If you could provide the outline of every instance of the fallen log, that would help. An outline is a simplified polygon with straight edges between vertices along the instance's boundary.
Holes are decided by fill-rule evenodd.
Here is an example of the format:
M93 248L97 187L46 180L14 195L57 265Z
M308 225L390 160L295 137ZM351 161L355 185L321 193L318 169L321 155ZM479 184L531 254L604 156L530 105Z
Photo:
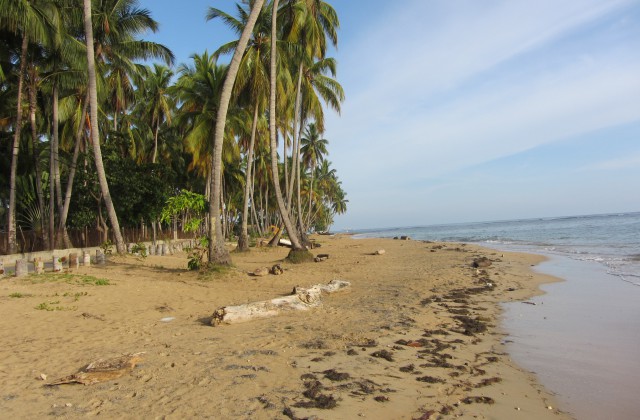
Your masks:
M321 305L321 298L323 293L332 293L341 290L350 286L350 282L339 280L333 280L327 284L320 284L307 288L295 287L291 295L277 298L266 301L253 302L241 305L223 307L215 310L212 316L211 325L216 326L222 324L230 324L243 322L258 318L262 318L274 316L284 311L301 310L307 310L317 307Z

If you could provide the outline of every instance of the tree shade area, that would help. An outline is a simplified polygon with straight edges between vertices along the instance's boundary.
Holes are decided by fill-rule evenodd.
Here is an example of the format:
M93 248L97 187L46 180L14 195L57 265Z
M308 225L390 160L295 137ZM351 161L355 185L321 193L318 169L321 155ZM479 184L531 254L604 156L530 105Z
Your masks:
M124 243L198 235L209 238L209 260L228 264L229 258L215 253L216 245L238 240L238 250L248 250L252 238L278 236L284 231L297 249L307 245L306 233L329 230L335 215L345 213L348 200L329 158L329 141L323 137L324 112L328 107L338 112L345 96L336 76L336 60L326 56L328 44L337 45L338 17L332 6L322 0L242 1L231 12L210 7L205 15L212 25L226 25L236 32L239 39L192 56L190 62L175 64L172 52L165 46L142 39L145 33L158 30L158 22L134 0L0 0L0 254L115 243L120 253Z

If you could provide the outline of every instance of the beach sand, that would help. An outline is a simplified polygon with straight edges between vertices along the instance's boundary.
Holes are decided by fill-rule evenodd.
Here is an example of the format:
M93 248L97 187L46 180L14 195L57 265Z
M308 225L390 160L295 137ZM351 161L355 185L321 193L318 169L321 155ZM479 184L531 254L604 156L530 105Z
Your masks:
M500 302L522 300L539 293L538 285L554 280L530 270L543 259L536 255L503 253L469 245L383 239L356 240L346 236L317 236L321 247L312 251L331 255L325 262L292 265L284 262L288 249L259 248L245 254L233 254L234 267L225 272L204 276L186 270L186 255L137 257L113 255L106 266L82 267L70 274L48 274L17 279L6 277L0 280L0 379L0 411L5 418L65 417L74 418L98 415L105 418L228 418L277 419L314 417L320 419L386 419L439 418L520 419L571 418L557 408L556 401L526 372L513 363L502 344L505 334L500 328ZM351 288L324 296L322 307L231 325L209 326L214 309L288 295L294 287L326 283L334 279L350 281ZM143 360L130 372L117 379L92 385L73 384L52 386L46 384L76 372L93 361L144 351ZM285 274L254 277L246 273L280 262ZM494 261L485 269L471 268L473 260L481 255ZM378 249L386 249L384 255L371 255Z

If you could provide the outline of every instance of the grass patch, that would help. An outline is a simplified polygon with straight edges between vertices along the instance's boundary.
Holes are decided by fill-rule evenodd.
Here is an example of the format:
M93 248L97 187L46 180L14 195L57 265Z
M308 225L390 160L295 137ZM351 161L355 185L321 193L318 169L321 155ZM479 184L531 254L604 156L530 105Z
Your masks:
M75 293L67 292L63 294L63 297L69 297L73 298L74 301L77 301L81 298L79 297L88 296L88 292L77 292Z
M90 275L72 274L50 273L43 273L45 274L34 275L36 274L30 276L30 281L35 284L48 282L63 281L69 284L82 285L89 285L102 286L111 285L108 279L99 278Z
M33 296L29 294L24 294L19 292L15 292L8 295L10 296L8 297L13 298L21 298Z
M43 302L36 306L35 309L39 310L50 311L68 311L77 310L77 307L70 307L56 306L60 304L60 301L51 301L49 302Z
M234 267L231 265L207 264L201 268L198 273L198 279L203 281L207 281L212 280L217 277L224 275L230 272Z
M305 263L314 261L314 255L307 250L303 249L304 250L298 250L292 249L286 258L286 261L295 264Z

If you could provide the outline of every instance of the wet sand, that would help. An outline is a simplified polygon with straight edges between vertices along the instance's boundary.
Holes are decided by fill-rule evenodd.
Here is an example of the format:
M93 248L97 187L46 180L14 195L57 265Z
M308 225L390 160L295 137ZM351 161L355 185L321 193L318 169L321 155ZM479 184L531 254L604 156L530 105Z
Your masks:
M51 417L77 418L98 415L108 418L253 418L394 419L433 418L558 419L569 418L533 376L513 363L502 344L505 336L499 325L502 302L524 299L539 293L538 285L553 279L530 271L542 258L534 255L502 253L469 245L383 239L354 240L348 237L317 237L322 247L313 251L331 255L325 262L292 265L283 261L288 249L254 249L248 254L233 254L234 268L205 276L187 271L185 254L160 257L114 256L106 266L81 267L73 273L0 279L0 380L0 411L4 416L18 418ZM210 326L211 314L220 307L270 299L289 294L293 287L326 283L334 279L351 281L351 289L325 296L321 307L233 325ZM92 361L145 351L142 362L121 378L92 385L45 385L79 370ZM280 263L285 274L253 278L248 272ZM473 260L487 256L493 264L486 268L472 268ZM371 255L382 248L385 255Z
M547 294L530 299L536 306L519 303L507 304L504 319L505 327L511 334L508 350L519 364L536 373L541 382L557 394L562 406L580 419L636 419L640 410L640 402L637 396L637 386L640 382L640 329L638 325L640 318L640 288L607 274L604 266L592 261L577 261L566 258L554 257L539 265L535 270L559 276L566 281L541 286Z

